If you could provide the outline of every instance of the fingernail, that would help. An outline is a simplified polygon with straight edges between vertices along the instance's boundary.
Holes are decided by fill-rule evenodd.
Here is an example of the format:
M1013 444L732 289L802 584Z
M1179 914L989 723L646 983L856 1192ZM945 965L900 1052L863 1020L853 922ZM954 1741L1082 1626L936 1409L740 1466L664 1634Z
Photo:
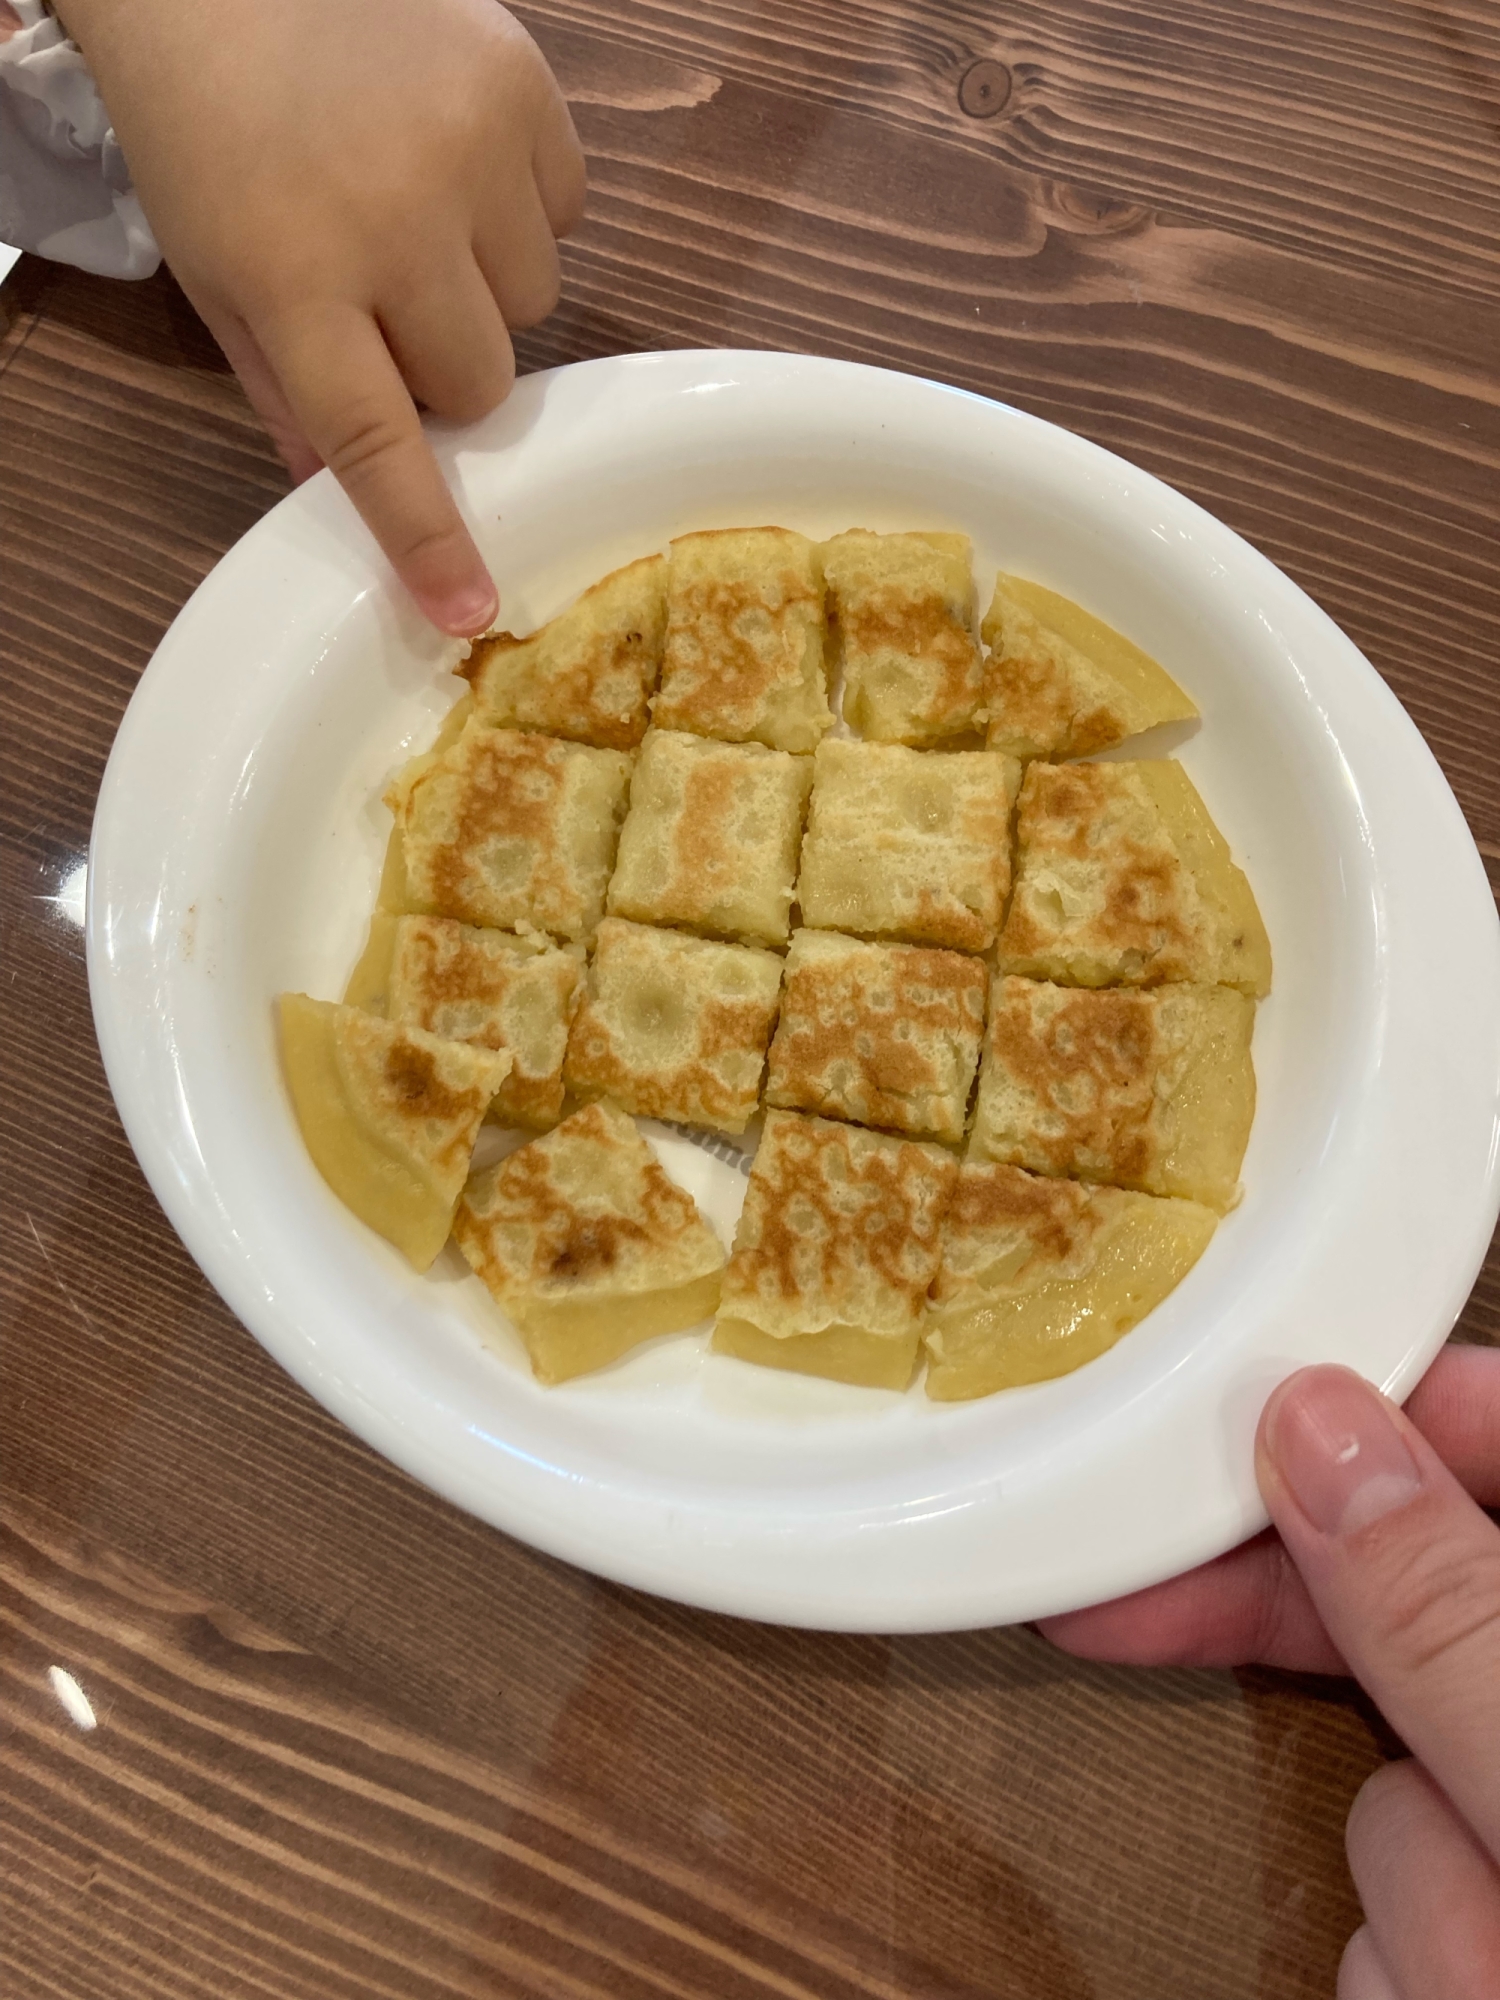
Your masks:
M493 583L479 586L464 587L427 606L429 614L441 629L457 636L469 637L487 630L498 615L499 601Z
M1267 1413L1264 1447L1310 1523L1328 1536L1346 1536L1408 1503L1422 1487L1421 1474L1383 1399L1367 1382L1349 1370L1327 1366L1305 1370L1279 1391Z

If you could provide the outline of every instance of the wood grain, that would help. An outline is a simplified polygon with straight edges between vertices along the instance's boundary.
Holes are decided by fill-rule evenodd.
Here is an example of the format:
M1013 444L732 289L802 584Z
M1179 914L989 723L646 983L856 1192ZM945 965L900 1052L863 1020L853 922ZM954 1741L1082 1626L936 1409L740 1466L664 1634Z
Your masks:
M1371 1757L1367 1724L1340 1694L1212 1674L1138 1675L1068 1665L1024 1631L938 1641L815 1638L712 1621L581 1581L455 1519L423 1521L378 1554L347 1532L326 1571L346 1598L383 1572L382 1600L352 1619L376 1645L360 1671L327 1663L364 1652L358 1638L277 1632L129 1560L59 1532L33 1512L9 1519L0 1556L0 1694L11 1777L0 1827L36 1924L16 1925L8 1949L59 1952L71 1909L95 1911L72 1955L42 1959L89 1991L87 1964L131 1940L146 1993L322 1992L788 1996L1225 1992L1224 1966L1286 1959L1295 1992L1331 1975L1330 1938L1354 1916L1337 1861L1344 1797ZM68 1721L46 1677L63 1662L100 1717L88 1734ZM1268 1824L1263 1786L1278 1772L1298 1781L1298 1813ZM1170 1788L1137 1782L1158 1759L1174 1771ZM310 1497L304 1540L334 1510ZM525 1602L519 1630L494 1613Z
M281 2000L489 1995L728 2000L1299 2000L1327 1994L1356 1911L1340 1848L1348 1799L1391 1742L1356 1692L1272 1674L1143 1674L1071 1664L1024 1630L924 1640L830 1638L733 1624L603 1586L478 1526L377 1459L308 1400L229 1317L163 1221L124 1143L93 1047L78 928L68 912L104 758L137 674L188 591L286 485L235 383L170 279L117 287L27 260L7 287L0 351L0 1187L3 1197L0 1585L0 1836L8 1885L0 1977L6 2000ZM937 375L1034 410L1124 452L1201 500L1288 569L1351 632L1410 709L1445 768L1500 885L1500 340L1500 33L1492 9L1409 0L1022 0L1002 11L970 0L542 0L523 9L572 96L594 183L556 316L519 343L524 366L688 342L791 346ZM1500 1339L1500 1259L1490 1258L1459 1332ZM71 1721L50 1669L73 1675L98 1724Z

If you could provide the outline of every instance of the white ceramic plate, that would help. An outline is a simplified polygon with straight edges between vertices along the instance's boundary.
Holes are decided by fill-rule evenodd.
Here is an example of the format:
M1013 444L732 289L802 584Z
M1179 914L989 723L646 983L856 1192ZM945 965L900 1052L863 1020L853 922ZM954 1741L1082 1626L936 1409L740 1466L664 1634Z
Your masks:
M959 1407L786 1376L706 1354L702 1336L659 1342L609 1372L546 1392L453 1251L424 1279L338 1206L303 1152L277 1069L271 999L288 987L336 998L363 937L388 823L378 795L389 769L428 738L453 695L448 648L418 622L328 474L284 501L218 565L167 633L125 716L99 798L88 886L91 991L107 1070L129 1136L166 1213L230 1307L294 1376L374 1447L462 1506L531 1543L611 1577L703 1606L789 1623L877 1630L944 1629L1028 1618L1137 1587L1213 1555L1263 1524L1251 1469L1252 1426L1268 1389L1296 1364L1338 1359L1402 1396L1443 1341L1468 1292L1496 1219L1500 1086L1500 935L1481 865L1455 802L1417 731L1352 643L1281 573L1198 507L1122 460L1026 415L935 384L862 367L772 354L675 352L592 363L526 379L491 420L437 441L519 630L554 613L589 581L690 527L777 521L820 535L848 525L958 527L974 536L981 593L1000 563L1074 595L1154 653L1198 700L1204 722L1179 752L1254 883L1274 944L1277 982L1255 1036L1261 1098L1238 1208L1177 1292L1108 1355L1066 1379ZM743 1184L733 1166L662 1132L663 1156L727 1231Z

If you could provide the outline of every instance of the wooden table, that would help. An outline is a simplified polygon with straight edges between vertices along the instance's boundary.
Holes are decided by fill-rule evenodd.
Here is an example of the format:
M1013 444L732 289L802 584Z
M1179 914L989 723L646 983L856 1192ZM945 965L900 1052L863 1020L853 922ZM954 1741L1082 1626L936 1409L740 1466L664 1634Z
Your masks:
M1024 1629L936 1639L826 1638L712 1619L590 1580L461 1516L376 1458L296 1389L222 1307L160 1216L122 1136L94 1049L79 928L81 867L101 765L135 679L185 595L285 485L237 386L169 280L115 286L27 260L4 293L11 323L0 352L0 753L3 757L4 1602L0 1638L5 2000L441 2000L494 1995L596 2000L1277 2000L1326 1995L1356 1908L1340 1851L1347 1802L1389 1744L1357 1693L1269 1673L1139 1673L1073 1665ZM1482 0L924 0L544 0L524 10L572 96L594 176L589 218L567 253L565 303L523 346L525 366L669 345L776 345L882 362L1008 399L1128 455L1202 501L1281 564L1339 620L1398 691L1446 769L1492 870L1500 870L1500 33ZM1459 1331L1500 1335L1500 1264L1492 1260ZM59 1668L84 1692L98 1726L72 1720Z

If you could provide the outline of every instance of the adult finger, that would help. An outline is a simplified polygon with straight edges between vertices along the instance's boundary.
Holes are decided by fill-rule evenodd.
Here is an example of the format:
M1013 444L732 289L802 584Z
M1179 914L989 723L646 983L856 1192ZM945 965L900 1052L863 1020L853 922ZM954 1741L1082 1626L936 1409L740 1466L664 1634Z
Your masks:
M1336 2000L1410 2000L1398 1990L1380 1957L1368 1926L1362 1926L1351 1938L1342 1957L1337 1978Z
M495 589L422 433L416 409L374 320L356 309L342 306L296 322L278 322L259 331L262 347L312 445L334 473L422 610L442 629L459 636L475 635L492 623L499 607Z
M1500 1991L1500 1874L1420 1764L1405 1759L1378 1770L1358 1793L1345 1832L1350 1866L1378 1957L1399 1991L1424 2000L1493 2000Z
M1053 1644L1080 1657L1140 1665L1227 1667L1253 1660L1294 1671L1343 1674L1349 1670L1328 1635L1299 1575L1276 1536L1269 1532L1196 1570L1106 1604L1038 1621L1040 1630Z
M379 311L379 325L409 391L433 412L456 421L474 422L502 403L515 381L515 360L507 327L491 287L466 246L456 246L438 281L416 286Z
M323 462L306 437L256 340L238 316L193 296L192 302L224 353L254 409L261 418L295 485L302 483L321 469Z
M1252 1660L1296 1671L1346 1673L1348 1669L1326 1632L1305 1587L1274 1535L1267 1534L1188 1574L1102 1605L1040 1621L1040 1629L1053 1642L1076 1656L1144 1665L1228 1666ZM1500 1350L1452 1346L1443 1349L1407 1403L1407 1414L1474 1498L1486 1506L1500 1505Z
M1500 1349L1450 1345L1443 1349L1404 1407L1407 1415L1474 1500L1486 1508L1500 1507Z
M1304 1369L1272 1393L1257 1435L1257 1472L1264 1499L1333 1641L1395 1729L1420 1759L1492 1856L1500 1858L1500 1534L1409 1421L1368 1383L1342 1367Z

